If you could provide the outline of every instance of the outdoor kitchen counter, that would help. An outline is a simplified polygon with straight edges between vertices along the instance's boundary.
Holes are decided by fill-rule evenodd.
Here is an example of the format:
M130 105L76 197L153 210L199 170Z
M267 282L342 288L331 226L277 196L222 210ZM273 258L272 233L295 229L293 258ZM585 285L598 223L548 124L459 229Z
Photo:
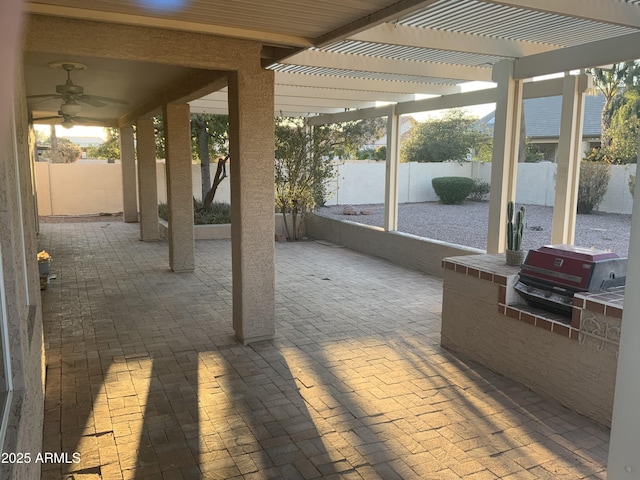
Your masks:
M444 271L441 342L443 346L523 384L542 395L553 398L570 408L604 425L610 426L624 292L624 287L605 292L575 294L571 318L543 311L526 305L514 289L519 268L506 265L504 254L485 254L445 258L442 263Z

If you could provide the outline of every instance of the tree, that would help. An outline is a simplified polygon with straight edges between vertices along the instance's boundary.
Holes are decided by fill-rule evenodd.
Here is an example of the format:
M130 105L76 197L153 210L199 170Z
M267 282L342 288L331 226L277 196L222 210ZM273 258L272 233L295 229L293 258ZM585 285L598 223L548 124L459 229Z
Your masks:
M620 106L613 114L609 131L610 144L606 152L610 163L621 164L636 163L637 161L640 125L640 93L635 90L628 90L623 96L623 100Z
M617 103L625 89L625 87L638 86L640 71L640 66L634 61L615 64L610 69L600 68L593 68L588 71L593 75L595 87L602 93L605 99L605 103L602 110L601 119L601 147L608 147L610 143L610 128L613 115L618 105Z
M335 176L334 157L343 158L347 155L356 153L361 146L380 136L385 123L380 119L361 120L339 124L308 127L302 118L282 117L275 120L275 195L276 207L283 215L287 237L291 240L300 239L302 220L305 215L318 205L323 205L327 195L327 181ZM288 214L291 219L291 226L286 218Z
M66 138L57 138L57 146L56 151L52 150L52 155L50 161L53 163L72 163L78 160L78 159L82 153L82 149L77 145Z
M106 129L107 133L107 139L100 145L96 147L87 147L87 156L92 158L101 159L105 159L112 163L116 160L120 160L121 156L119 138L119 128L109 127Z
M440 162L452 160L460 161L466 159L471 149L478 149L490 141L490 136L477 130L476 126L477 118L468 115L461 109L452 109L447 112L443 118L435 119L418 124L409 132L407 140L401 145L401 162Z
M220 183L226 176L226 162L228 159L228 115L203 114L191 114L191 124L192 144L194 157L200 160L201 168L201 182L203 205L205 209L212 203L217 188ZM212 185L210 174L210 156L226 157L219 159L215 177Z

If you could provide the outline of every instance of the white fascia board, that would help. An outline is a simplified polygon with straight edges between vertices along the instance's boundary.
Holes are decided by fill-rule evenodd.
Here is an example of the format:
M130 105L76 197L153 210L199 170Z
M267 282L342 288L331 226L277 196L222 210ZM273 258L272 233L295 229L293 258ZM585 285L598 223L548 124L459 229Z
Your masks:
M337 108L343 111L347 108L352 109L356 109L367 108L375 106L375 101L361 101L338 99L317 98L307 97L308 98L300 97L276 96L275 99L275 104L283 106L298 106L305 107L312 111L316 107L324 107Z
M324 75L318 75L283 72L275 71L275 81L276 85L288 85L339 89L346 90L381 91L385 91L390 93L413 94L425 94L442 95L461 92L459 85L445 85L424 83L392 81L386 80L349 78Z
M529 56L515 60L514 71L514 79L528 79L536 76L569 71L634 60L640 58L640 33L631 34L581 45Z
M307 120L307 125L319 125L339 123L371 118L385 117L389 115L393 112L393 106L384 106L380 107L377 107L338 113L322 115L311 117Z
M491 68L418 61L338 53L315 50L307 50L287 58L283 63L288 64L315 67L341 69L346 70L429 77L475 81L491 81Z
M360 33L349 38L349 40L432 49L448 51L464 52L485 55L491 55L514 58L545 52L558 48L555 46L525 41L504 39L458 32L454 32L428 28L398 25L386 23Z
M352 109L375 107L376 98L368 97L363 97L362 100L350 98L332 98L311 94L304 96L294 96L280 95L276 88L276 94L274 99L276 106L283 108L290 106L295 106L304 107L304 111L315 111L314 108L323 107L338 109L338 111L343 111L347 108ZM222 103L226 104L228 101L226 92L218 91L199 99L191 104L205 107L209 105L214 105L216 109L218 104Z
M306 116L318 114L326 114L344 112L344 107L337 107L313 105L314 106L296 105L287 105L276 102L274 109L274 115L295 116ZM193 113L228 114L228 103L226 101L206 101L200 99L189 103L192 114Z
M383 91L354 90L312 87L288 85L281 85L275 84L275 96L304 97L317 98L338 99L368 101L401 102L415 100L415 94L392 93Z
M410 102L399 103L396 107L396 112L398 115L447 109L454 108L461 108L469 106L495 103L496 99L496 88L467 92Z
M568 16L578 18L634 28L640 28L640 11L636 5L622 1L613 2L609 0L515 0L508 1L491 0L483 0L487 3L499 4Z

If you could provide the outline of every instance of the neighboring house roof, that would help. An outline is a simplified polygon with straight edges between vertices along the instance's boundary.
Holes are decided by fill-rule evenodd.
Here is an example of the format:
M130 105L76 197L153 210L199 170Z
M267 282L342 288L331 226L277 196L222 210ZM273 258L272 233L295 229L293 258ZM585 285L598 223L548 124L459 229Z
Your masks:
M98 146L102 144L105 140L99 137L93 137L71 136L65 136L65 138L77 145L81 147Z
M403 138L413 127L417 122L413 117L409 116L401 116L399 122L399 127L400 137ZM372 147L387 146L387 136L386 134L381 137L375 140L372 145L368 145L368 147Z
M540 98L524 99L524 107L526 136L530 138L560 138L560 121L562 100L562 96L553 96ZM605 99L603 95L599 94L594 96L586 95L585 100L583 133L583 137L599 137L601 133L601 114ZM486 126L492 134L495 115L495 110L478 121L479 126Z

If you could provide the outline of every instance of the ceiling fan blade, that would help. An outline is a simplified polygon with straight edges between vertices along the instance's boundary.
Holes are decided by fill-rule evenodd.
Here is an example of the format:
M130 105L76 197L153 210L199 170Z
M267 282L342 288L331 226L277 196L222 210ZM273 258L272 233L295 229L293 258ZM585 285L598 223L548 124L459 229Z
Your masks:
M81 95L83 96L77 96L76 99L79 102L85 103L94 107L102 107L106 106L106 103L85 95Z
M121 104L123 105L127 105L130 103L126 101L121 99L120 99L109 97L90 95L82 95L82 97L81 98L94 100L102 102L113 103Z

